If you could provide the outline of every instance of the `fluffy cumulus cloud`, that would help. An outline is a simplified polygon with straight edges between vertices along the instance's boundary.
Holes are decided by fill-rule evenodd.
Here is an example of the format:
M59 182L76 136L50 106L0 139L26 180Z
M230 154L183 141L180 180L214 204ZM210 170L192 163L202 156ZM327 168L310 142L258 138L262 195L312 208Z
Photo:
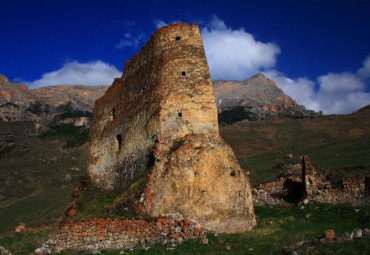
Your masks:
M325 113L337 114L342 113L350 113L357 110L361 107L365 105L370 103L370 94L365 91L366 87L365 82L357 73L344 72L342 73L329 73L325 75L318 77L319 90L314 99L319 102L321 110L322 108Z
M322 111L326 114L337 114L350 113L370 103L370 93L365 90L369 87L370 73L370 56L365 60L361 68L356 72L330 73L318 77L315 82L304 77L293 79L274 69L278 54L281 52L279 46L271 42L263 42L256 40L254 36L246 31L244 28L234 29L227 26L224 21L215 16L207 23L202 22L202 27L201 31L207 58L211 74L213 80L225 79L226 80L243 80L261 71L269 78L275 80L278 86L288 95L307 108L317 111Z
M287 77L282 73L275 70L264 72L267 77L276 81L277 85L288 95L307 108L318 111L321 110L326 114L344 114L351 113L368 104L370 104L370 94L367 90L370 84L368 80L370 77L370 56L364 62L362 67L356 72L328 73L328 74L317 77L317 83L314 82L305 78L292 79Z
M316 102L312 100L315 94L315 82L312 81L306 78L290 79L292 78L287 77L282 73L275 70L269 70L264 72L264 75L268 78L274 80L277 84L279 88L283 90L285 94L293 98L300 104L304 105L306 108L318 111L320 110L319 106Z
M231 79L238 80L242 80L247 78L264 69L273 67L275 65L277 56L280 52L280 48L275 43L257 41L252 34L246 32L244 28L234 30L229 27L215 15L210 22L204 24L204 26L201 30L203 40L206 54L211 74L213 80L223 79L227 80Z
M31 82L23 81L23 83L26 83L30 88L34 88L46 86L66 84L73 85L110 85L115 77L119 77L123 74L118 71L116 67L107 63L100 61L93 61L86 63L81 63L76 61L72 61L67 63L63 65L61 69L47 73L43 74L41 79Z

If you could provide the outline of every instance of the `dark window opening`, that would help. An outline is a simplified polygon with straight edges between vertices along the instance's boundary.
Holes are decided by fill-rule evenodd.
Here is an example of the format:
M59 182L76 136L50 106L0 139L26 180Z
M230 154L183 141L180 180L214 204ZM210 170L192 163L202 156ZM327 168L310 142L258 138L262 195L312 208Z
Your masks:
M236 173L237 172L233 171L229 174L234 177L236 176Z
M121 149L122 138L120 134L116 135L117 146L118 150L122 150Z
M115 118L115 108L113 108L110 115L110 119L112 122Z
M184 71L182 71L181 74L182 77L186 77L186 72Z
M178 37L175 37L175 41L177 42L181 41L181 37L180 36L176 36Z
M178 118L179 116L181 119L182 115L182 112L179 112L178 114Z

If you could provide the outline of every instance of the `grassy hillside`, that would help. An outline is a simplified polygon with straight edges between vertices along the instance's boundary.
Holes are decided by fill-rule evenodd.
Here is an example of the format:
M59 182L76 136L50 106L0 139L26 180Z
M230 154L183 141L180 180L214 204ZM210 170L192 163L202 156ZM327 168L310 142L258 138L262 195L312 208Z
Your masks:
M86 170L87 156L87 129L70 126L57 126L46 129L29 122L0 123L0 245L9 247L14 254L25 254L39 246L53 230L49 227L36 233L17 236L6 234L22 221L30 227L54 222L65 209L78 177ZM250 177L253 185L272 180L285 170L283 166L300 162L299 155L309 155L313 165L321 171L333 174L338 178L349 175L370 174L370 115L368 109L352 115L330 116L314 119L277 119L252 122L241 122L221 128L221 135L232 147L242 167L250 172ZM351 207L313 204L301 211L297 205L286 208L255 207L258 225L252 232L235 235L222 235L210 238L210 245L202 245L195 241L190 241L171 251L164 245L158 245L148 251L135 251L131 254L240 254L252 252L258 254L281 254L281 249L295 242L314 238L328 228L332 228L338 233L344 231L351 232L355 227L370 228L369 222L359 226L358 219L370 214L369 204L362 205L358 214ZM363 254L362 251L369 250L370 244L369 240L360 240L355 242L331 245L318 245L303 254L329 254L346 251L346 254ZM105 203L114 201L110 194L91 193L87 198L89 202L89 212L94 214L105 207ZM294 154L293 159L284 159L285 154ZM83 219L89 215L79 215ZM230 251L225 246L231 246ZM119 254L106 252L104 254Z
M0 207L0 235L11 230L22 221L32 227L47 223L54 222L65 208L72 192L76 181L79 175L86 170L87 144L78 147L86 141L86 129L66 125L50 129L39 137L35 123L27 122L4 123L0 121L0 192L1 196Z
M339 176L369 173L370 169L370 115L367 111L358 114L338 116L330 116L314 119L283 119L267 120L255 122L243 122L223 127L221 130L221 135L232 147L242 167L251 172L250 177L253 184L269 181L273 179L284 170L279 168L286 154L293 154L294 158L285 163L299 163L299 155L309 155L313 164L317 168L325 169L329 172Z

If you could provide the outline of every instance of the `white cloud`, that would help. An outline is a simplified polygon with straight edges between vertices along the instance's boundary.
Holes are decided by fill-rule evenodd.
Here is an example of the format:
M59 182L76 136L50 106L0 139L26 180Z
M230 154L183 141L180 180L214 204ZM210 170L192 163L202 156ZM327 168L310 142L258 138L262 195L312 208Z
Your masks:
M354 90L360 90L364 88L364 84L355 74L348 72L344 72L342 73L329 73L325 75L318 77L318 81L320 84L320 92L325 94L328 93L338 95L342 95L342 94L350 92Z
M276 57L280 52L280 48L275 44L270 42L266 43L256 40L252 34L246 32L244 28L234 30L229 27L221 20L218 17L214 16L210 22L206 24L201 31L210 72L213 80L223 79L227 80L232 79L243 80L253 75L262 69L274 67L276 62Z
M169 24L173 24L181 22L180 20L172 21L167 23L164 21L159 19L155 19L154 21L153 19L153 22L156 28L158 29L164 26L167 26Z
M72 61L67 63L63 65L61 69L47 73L43 74L41 79L31 82L23 81L22 83L28 84L30 88L34 88L46 86L59 85L63 84L74 85L110 85L115 77L119 77L123 74L118 71L116 67L107 63L100 61L93 61L86 63L81 63L76 61Z
M136 48L145 42L146 36L142 33L138 33L137 35L133 35L133 34L129 32L124 34L122 39L120 40L121 41L114 46L118 49L120 49L126 47L131 47Z
M320 108L327 114L332 114L351 113L366 105L370 103L370 93L365 92L366 87L364 82L357 74L346 72L341 73L329 73L325 75L318 77L318 81L320 89L313 99L320 103Z
M366 91L366 87L370 85L365 83L370 70L369 65L369 57L363 64L363 66L355 73L350 72L334 73L330 73L317 77L317 83L306 78L291 79L287 77L282 73L275 70L272 70L264 72L267 77L274 80L281 89L288 95L307 108L317 111L322 110L326 114L346 114L351 113L366 105L370 104L370 93ZM317 88L315 91L315 85Z
M162 20L158 19L154 19L156 20L153 20L153 22L158 30L160 28L167 25L167 23Z
M370 78L370 57L366 57L368 58L363 62L363 66L359 69L357 73L358 73L358 74L362 79L366 79Z
M312 100L315 94L315 82L305 78L292 79L287 77L282 73L275 70L271 70L263 72L266 77L275 81L280 89L282 89L285 94L289 96L295 100L300 104L304 105L306 108L318 111L320 110L318 103Z

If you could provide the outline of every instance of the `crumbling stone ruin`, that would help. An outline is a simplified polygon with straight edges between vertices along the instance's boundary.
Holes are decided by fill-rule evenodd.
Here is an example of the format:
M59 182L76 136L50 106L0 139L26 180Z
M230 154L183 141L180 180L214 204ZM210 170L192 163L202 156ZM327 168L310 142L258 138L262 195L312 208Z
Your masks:
M45 254L59 252L62 250L88 250L121 249L128 250L139 247L144 249L156 243L181 243L187 240L201 237L203 242L209 242L205 235L209 231L195 221L176 215L167 215L167 216L151 220L139 219L116 218L98 219L93 219L85 221L70 222L58 230L57 234L51 238L35 251L36 254Z
M286 202L298 202L306 199L310 201L314 201L326 203L343 203L358 204L370 200L370 177L364 176L346 177L334 186L329 180L327 175L319 173L312 165L308 156L303 156L301 165L302 173L301 178L293 176L287 177L280 177L274 182L260 184L258 189L253 189L253 204L258 205L269 204L274 205Z
M195 23L191 25L179 23L161 28L153 34L147 44L130 60L126 63L122 77L115 80L104 96L96 101L91 125L90 154L88 172L94 186L104 190L122 190L142 176L146 176L146 184L137 200L132 202L137 213L155 216L178 213L186 217L197 220L206 227L222 232L241 232L252 229L256 224L251 197L251 186L247 176L238 164L232 150L219 135L215 97L199 29Z

